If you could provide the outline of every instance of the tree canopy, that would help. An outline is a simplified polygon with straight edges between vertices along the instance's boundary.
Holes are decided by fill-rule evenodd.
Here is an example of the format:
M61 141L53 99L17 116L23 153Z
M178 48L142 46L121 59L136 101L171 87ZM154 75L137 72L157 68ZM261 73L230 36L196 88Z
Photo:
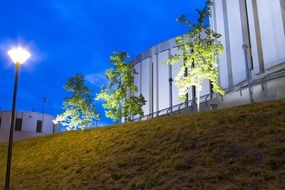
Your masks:
M123 118L127 121L131 121L132 117L136 115L144 115L142 108L146 101L142 95L136 96L134 95L138 91L136 86L134 84L134 77L137 73L134 67L134 63L125 63L128 56L127 52L114 52L112 56L110 56L110 61L114 67L106 71L106 77L109 81L108 85L104 86L99 94L97 95L96 100L104 100L103 106L106 110L105 113L106 117L110 118L115 121L118 121Z
M218 78L219 73L217 67L217 60L219 56L223 51L223 46L220 40L221 35L213 30L207 23L207 19L211 16L211 7L213 3L212 1L208 0L205 6L202 10L196 10L199 16L197 22L191 22L184 14L177 20L184 24L188 27L189 31L184 35L182 35L176 38L177 47L180 53L171 56L167 63L172 65L183 61L184 63L180 70L175 79L175 84L178 88L179 92L179 96L184 98L188 91L189 86L195 86L197 91L198 105L198 109L199 111L200 91L202 90L202 86L203 80L208 79L212 85L213 91L217 93L224 94L223 88L219 85Z
M60 114L55 118L54 123L58 123L64 126L69 130L76 130L80 129L80 130L91 127L94 123L94 121L99 119L99 115L97 114L95 106L93 105L94 99L91 95L91 89L84 85L85 81L83 74L78 73L73 77L67 80L66 85L65 83L64 89L70 93L71 93L71 96L65 98L65 102L63 103L63 107L64 113Z

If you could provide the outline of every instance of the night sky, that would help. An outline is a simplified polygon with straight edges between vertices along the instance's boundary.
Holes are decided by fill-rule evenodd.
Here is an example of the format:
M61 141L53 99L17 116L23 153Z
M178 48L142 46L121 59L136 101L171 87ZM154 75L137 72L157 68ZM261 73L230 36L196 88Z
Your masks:
M79 72L83 73L86 77L88 86L92 88L94 95L99 92L100 88L105 82L105 70L111 67L109 56L116 50L129 52L130 59L152 46L186 32L188 30L181 24L176 22L176 18L185 13L190 19L195 19L195 9L203 6L204 0L105 0L101 1L95 0L0 0L0 110L11 110L15 66L6 53L10 48L20 45L27 48L32 53L32 57L21 68L19 82L17 105L17 111L36 111L41 112L43 97L48 97L48 102L45 108L45 112L54 115L60 113L64 97L68 95L63 88L66 80ZM96 106L102 117L101 125L111 122L103 117L104 112L99 101Z

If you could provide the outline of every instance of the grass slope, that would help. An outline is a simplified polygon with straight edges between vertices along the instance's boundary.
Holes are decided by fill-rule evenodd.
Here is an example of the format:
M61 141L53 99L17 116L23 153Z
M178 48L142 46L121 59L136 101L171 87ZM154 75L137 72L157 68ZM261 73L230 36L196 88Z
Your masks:
M45 189L142 189L194 189L224 190L253 189L285 189L285 100L277 101L238 107L210 112L158 118L148 121L121 125L116 127L105 128L76 132L68 132L51 136L29 139L15 143L14 149L12 181L14 189L40 190ZM4 168L6 160L6 145L1 145L0 149L1 153L0 164L0 186L4 181Z

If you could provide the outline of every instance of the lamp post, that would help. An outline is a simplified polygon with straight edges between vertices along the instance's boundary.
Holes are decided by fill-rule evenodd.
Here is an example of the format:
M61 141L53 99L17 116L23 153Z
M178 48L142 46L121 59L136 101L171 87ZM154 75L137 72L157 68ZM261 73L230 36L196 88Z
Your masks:
M9 138L8 149L7 159L6 174L5 186L5 190L9 190L10 188L11 165L12 155L13 134L15 124L15 120L16 110L15 112L16 106L17 91L18 85L18 76L21 63L22 65L31 55L27 50L23 49L20 47L17 48L9 51L8 50L8 55L10 56L12 60L16 65L16 70L14 86L13 98L12 109L12 116L11 121Z

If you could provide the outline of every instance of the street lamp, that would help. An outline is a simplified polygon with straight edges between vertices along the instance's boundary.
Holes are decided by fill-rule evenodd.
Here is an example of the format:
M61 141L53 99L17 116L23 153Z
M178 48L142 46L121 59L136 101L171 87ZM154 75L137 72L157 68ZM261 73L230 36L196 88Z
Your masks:
M18 83L18 76L21 63L22 64L29 58L31 57L31 54L26 50L20 47L14 49L11 49L9 52L8 50L8 55L10 56L12 60L16 65L16 70L14 86L13 98L12 109L12 115L10 129L9 140L8 149L7 160L6 177L5 186L5 190L9 190L10 188L10 179L11 167L12 151L13 137L13 133L15 124L15 120L16 110L15 112L16 106L16 102Z

